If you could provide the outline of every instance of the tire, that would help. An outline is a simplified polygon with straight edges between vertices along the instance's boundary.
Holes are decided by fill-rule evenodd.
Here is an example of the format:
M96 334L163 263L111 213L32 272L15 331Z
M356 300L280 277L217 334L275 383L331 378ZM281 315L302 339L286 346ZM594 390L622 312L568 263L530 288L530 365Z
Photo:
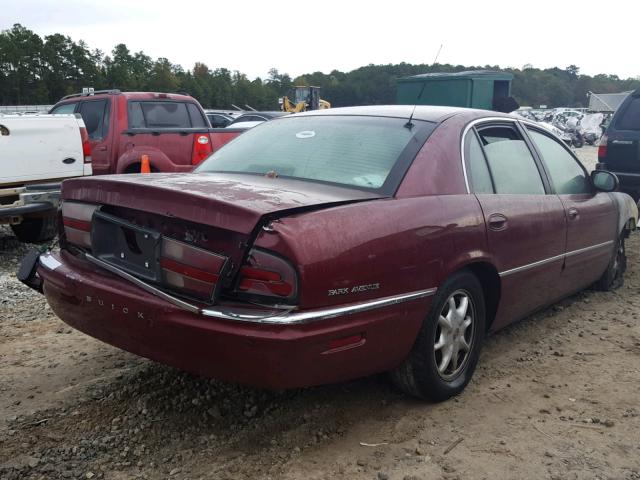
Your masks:
M28 217L23 219L22 223L11 226L15 235L21 242L28 243L42 243L51 240L56 236L57 230L57 218L55 215L40 217Z
M391 372L392 381L407 394L435 402L443 401L462 392L471 379L477 364L485 332L485 303L482 288L477 278L469 271L463 270L451 276L438 290L430 309L409 355L400 366ZM464 315L450 315L452 298L458 310L462 307L463 296L467 297L467 309ZM465 354L464 348L459 348L456 366L453 361L455 349L461 347L461 343L452 340L451 333L464 340L469 347ZM449 349L451 361L446 362L447 350ZM453 322L453 332L447 332L447 325L451 326ZM465 327L464 323L470 318L472 323Z
M601 277L596 282L594 285L594 289L601 291L612 291L621 287L624 283L624 275L627 265L627 261L624 238L624 233L617 239L613 253L607 268Z

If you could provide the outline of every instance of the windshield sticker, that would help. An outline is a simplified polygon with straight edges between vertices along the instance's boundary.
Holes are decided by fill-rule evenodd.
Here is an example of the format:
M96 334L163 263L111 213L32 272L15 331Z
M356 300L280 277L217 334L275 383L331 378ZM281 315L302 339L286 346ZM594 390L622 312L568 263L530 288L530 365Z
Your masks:
M315 131L303 131L296 133L296 137L302 139L311 138L315 136L316 135Z

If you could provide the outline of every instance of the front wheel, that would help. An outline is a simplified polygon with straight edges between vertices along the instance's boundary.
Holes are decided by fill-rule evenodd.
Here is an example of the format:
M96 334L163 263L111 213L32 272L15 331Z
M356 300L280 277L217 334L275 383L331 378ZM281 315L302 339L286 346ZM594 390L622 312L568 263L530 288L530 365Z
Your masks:
M439 288L427 317L424 321L415 343L407 359L391 373L394 383L407 394L434 401L443 401L461 392L469 382L477 364L485 331L485 306L482 288L478 280L471 272L462 271L453 275Z

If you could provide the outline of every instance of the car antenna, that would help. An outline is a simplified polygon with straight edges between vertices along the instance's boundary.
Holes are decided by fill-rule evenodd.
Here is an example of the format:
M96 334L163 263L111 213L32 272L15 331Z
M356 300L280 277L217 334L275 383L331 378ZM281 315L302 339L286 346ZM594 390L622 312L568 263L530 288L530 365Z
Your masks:
M412 123L412 119L419 101L420 100L425 88L427 82L423 82L423 84L419 94L416 99L416 103L415 103L411 114L407 122L404 126L404 127L409 129L410 130L413 128L414 124Z
M412 119L419 101L424 91L425 85L426 87L426 82L423 82L423 84L419 94L414 105L413 109L408 121L404 126L405 127L409 129L413 128L414 124L412 123ZM435 65L443 47L442 43L439 48L432 64L433 67Z

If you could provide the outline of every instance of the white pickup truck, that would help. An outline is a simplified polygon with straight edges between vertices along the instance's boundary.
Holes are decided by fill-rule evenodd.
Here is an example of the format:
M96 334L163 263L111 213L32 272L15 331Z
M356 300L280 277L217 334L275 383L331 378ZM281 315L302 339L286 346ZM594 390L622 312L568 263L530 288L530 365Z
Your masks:
M64 179L92 174L90 150L86 128L79 114L60 114L58 115L0 115L0 224L9 224L20 241L34 243L43 242L54 238L57 228L56 222L60 195L60 184Z

